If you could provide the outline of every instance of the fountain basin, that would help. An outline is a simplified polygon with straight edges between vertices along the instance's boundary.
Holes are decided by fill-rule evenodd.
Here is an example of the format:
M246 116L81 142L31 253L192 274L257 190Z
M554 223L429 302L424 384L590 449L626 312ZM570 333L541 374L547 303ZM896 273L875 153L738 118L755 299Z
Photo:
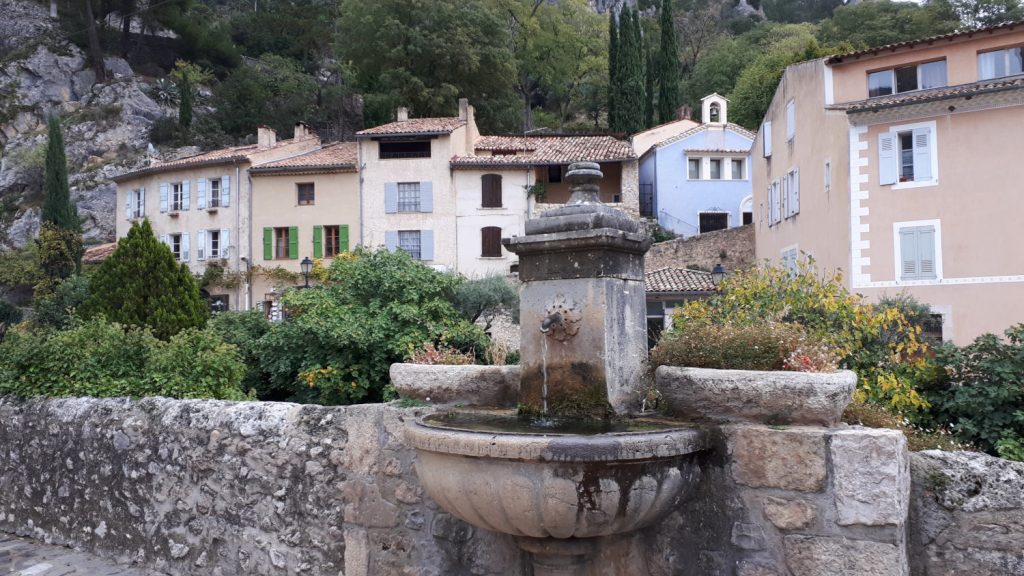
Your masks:
M693 455L709 446L702 431L671 422L639 419L631 429L593 434L568 434L550 430L527 433L517 430L514 416L508 416L510 433L487 429L469 429L450 415L438 414L412 422L406 430L407 439L417 451L416 471L427 493L444 509L468 523L484 529L527 538L581 539L627 533L648 526L664 515L697 480L699 471Z

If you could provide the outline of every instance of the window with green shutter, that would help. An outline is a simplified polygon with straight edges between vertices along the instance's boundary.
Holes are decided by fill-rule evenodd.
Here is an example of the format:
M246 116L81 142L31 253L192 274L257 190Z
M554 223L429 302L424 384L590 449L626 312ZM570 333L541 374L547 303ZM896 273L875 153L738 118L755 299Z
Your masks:
M288 229L288 240L289 244L288 259L298 259L298 228L293 226Z
M274 259L274 229L267 227L263 229L263 242L264 260L270 260Z
M340 225L340 234L339 245L340 251L346 252L350 250L349 243L349 225Z
M313 258L323 258L323 226L319 225L315 225L313 229Z

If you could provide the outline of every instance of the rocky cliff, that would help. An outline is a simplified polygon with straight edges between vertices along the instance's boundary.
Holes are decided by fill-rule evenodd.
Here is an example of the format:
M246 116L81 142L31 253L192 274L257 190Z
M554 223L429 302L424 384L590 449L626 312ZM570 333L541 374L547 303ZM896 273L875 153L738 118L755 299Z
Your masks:
M153 121L173 111L159 105L147 95L148 86L121 58L107 58L105 63L111 79L106 84L99 84L82 51L69 41L42 4L21 0L0 0L0 108L0 250L24 247L37 233L42 196L43 170L47 114L57 113L64 123L72 196L82 216L86 244L113 241L116 193L111 176L145 163L149 129Z

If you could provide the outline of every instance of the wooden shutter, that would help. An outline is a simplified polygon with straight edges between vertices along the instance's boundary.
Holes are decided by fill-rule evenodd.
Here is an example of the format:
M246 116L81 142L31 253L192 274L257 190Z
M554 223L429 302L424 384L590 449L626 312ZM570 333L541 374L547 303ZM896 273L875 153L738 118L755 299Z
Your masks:
M398 209L398 183L390 182L385 184L385 213L391 214L392 213L397 213Z
M314 225L313 230L313 258L323 258L323 248L322 244L323 234L323 225Z
M164 213L168 211L168 207L169 187L168 183L160 183L160 212Z
M432 182L420 182L420 212L427 213L433 212L433 193Z
M481 238L482 242L481 257L502 257L501 246L501 227L490 227L485 227L481 229Z
M182 189L182 210L190 210L190 198L191 194L190 189L190 181L186 180L181 183Z
M274 260L274 229L266 226L263 230L263 238L264 260Z
M204 177L197 180L197 193L198 209L202 210L206 208L207 190L207 181Z
M223 258L227 258L230 252L229 251L231 246L230 239L230 230L226 228L222 228L220 231L220 240L218 257Z
M764 122L762 131L763 145L763 157L771 157L772 153L772 123L770 122Z
M289 247L289 259L298 259L298 227L292 226L294 227L289 227L288 237Z
M502 186L502 176L495 174L482 175L482 197L481 206L487 208L497 208L502 206L501 188Z
M883 133L879 135L879 151L878 155L879 167L879 181L880 185L890 185L897 183L897 176L898 168L897 157L896 134L892 133Z
M349 225L339 225L339 251L344 252L349 251Z
M421 245L420 260L429 261L434 259L434 235L433 230L421 230L420 235Z
M205 230L200 230L197 234L197 250L196 252L198 262L206 259L206 240L207 234ZM211 258L215 255L211 254Z
M223 176L221 179L220 202L220 207L229 207L230 203L230 176Z
M387 250L394 252L398 247L399 242L398 237L398 231L385 231L385 246Z
M913 159L914 181L927 181L932 180L933 176L932 172L931 141L932 136L930 128L925 127L913 130Z

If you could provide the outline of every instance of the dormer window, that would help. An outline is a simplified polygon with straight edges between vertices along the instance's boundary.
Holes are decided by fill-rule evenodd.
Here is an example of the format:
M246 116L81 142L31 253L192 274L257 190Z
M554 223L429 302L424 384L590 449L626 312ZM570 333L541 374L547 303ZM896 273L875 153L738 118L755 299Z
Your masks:
M431 140L416 140L410 141L406 141L381 141L379 144L379 159L386 159L431 158Z
M868 74L868 87L869 97L874 97L919 90L941 87L947 86L947 72L945 59L931 62L872 72Z
M721 115L721 107L719 103L715 102L710 104L709 109L710 123L719 123Z
M978 55L978 68L979 80L986 80L1024 73L1024 48L1016 47L980 53Z

